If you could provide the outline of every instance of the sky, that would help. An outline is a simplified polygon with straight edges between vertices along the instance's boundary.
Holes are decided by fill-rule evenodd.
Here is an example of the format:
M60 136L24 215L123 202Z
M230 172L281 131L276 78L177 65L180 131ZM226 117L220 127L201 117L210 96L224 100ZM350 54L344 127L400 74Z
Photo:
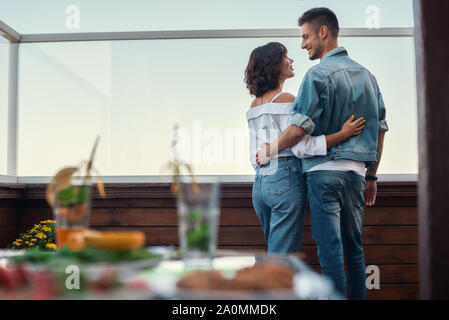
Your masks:
M96 136L101 135L98 152L97 165L103 175L151 175L168 174L163 168L170 158L170 139L173 126L176 122L183 130L180 151L184 158L193 161L197 174L253 175L248 156L247 127L245 113L252 99L243 84L243 74L250 52L256 47L273 40L285 43L294 62L296 76L285 83L284 90L296 95L302 78L309 67L316 63L309 61L297 38L274 39L219 39L116 41L21 44L19 66L19 176L38 176L53 175L58 168L77 163L88 156ZM310 7L327 6L335 11L342 27L364 27L375 5L378 9L380 27L413 27L412 1L318 1L306 0L264 1L70 1L8 1L0 0L0 19L22 33L218 29L273 28L296 28L297 16ZM414 48L412 38L340 38L340 44L348 49L350 56L366 67L376 76L385 101L390 131L387 135L379 173L417 173L417 144ZM0 151L0 175L5 167L5 133L7 77L0 72ZM79 10L79 29L67 29L65 8L74 4ZM0 68L7 71L7 43L0 43Z
M299 15L310 7L325 6L331 8L338 15L341 27L364 27L367 16L366 12L370 6L376 6L380 11L380 26L385 27L409 27L413 26L412 0L329 0L325 1L309 0L228 0L224 1L214 0L126 0L40 0L36 1L22 0L0 0L0 18L21 33L50 33L73 32L116 31L169 30L221 29L258 28L296 28ZM66 25L66 8L72 4L78 7L80 15L80 30L67 30Z

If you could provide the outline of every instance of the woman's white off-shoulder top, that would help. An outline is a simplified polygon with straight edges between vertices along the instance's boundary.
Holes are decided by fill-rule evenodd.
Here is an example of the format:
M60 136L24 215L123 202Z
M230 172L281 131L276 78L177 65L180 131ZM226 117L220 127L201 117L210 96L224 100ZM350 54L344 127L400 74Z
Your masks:
M293 102L285 103L275 103L273 102L281 93L274 97L271 102L250 108L246 113L250 133L249 136L250 144L249 148L250 154L250 160L254 169L257 169L256 156L258 151L264 143L270 143L276 140L281 134L285 130L291 125L291 118L294 113ZM311 157L321 155L326 155L327 151L326 141L324 135L316 136L310 136L306 134L296 145L281 151L273 158L289 156L295 156L299 158Z

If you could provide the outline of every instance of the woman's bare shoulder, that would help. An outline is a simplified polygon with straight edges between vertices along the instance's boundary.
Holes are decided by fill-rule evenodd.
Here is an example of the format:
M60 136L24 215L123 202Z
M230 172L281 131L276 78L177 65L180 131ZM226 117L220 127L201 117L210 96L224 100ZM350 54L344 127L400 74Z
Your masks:
M295 96L289 93L285 92L286 93L283 93L278 97L277 98L274 102L277 103L285 103L294 102L295 98Z
M252 109L252 107L256 107L256 106L260 105L260 98L255 98L252 102L250 106Z

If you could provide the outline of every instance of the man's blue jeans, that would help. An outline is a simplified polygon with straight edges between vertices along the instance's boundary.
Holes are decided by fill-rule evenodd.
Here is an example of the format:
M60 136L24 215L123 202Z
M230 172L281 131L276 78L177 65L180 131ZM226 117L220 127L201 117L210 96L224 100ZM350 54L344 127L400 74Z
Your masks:
M362 234L365 182L363 177L353 172L333 171L314 171L306 174L312 227L312 235L318 247L318 254L323 276L327 276L333 281L337 291L346 298L346 280L344 266L344 257L347 262L349 295L350 299L366 299L366 279L364 253L362 242Z
M282 157L278 159L270 161L268 165L257 168L253 189L252 199L255 210L264 230L264 234L268 249L268 254L281 253L299 252L301 245L303 231L306 206L307 192L305 177L302 173L301 161L295 157Z

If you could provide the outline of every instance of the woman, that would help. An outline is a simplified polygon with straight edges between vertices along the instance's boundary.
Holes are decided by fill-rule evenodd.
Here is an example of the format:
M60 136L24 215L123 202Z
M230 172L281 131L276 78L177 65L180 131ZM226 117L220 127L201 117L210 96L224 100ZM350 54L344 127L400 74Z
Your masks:
M326 154L328 148L354 135L360 134L365 121L362 117L354 121L354 115L347 120L339 132L331 135L314 137L306 135L295 146L283 150L273 157L267 165L259 167L256 162L256 154L263 144L269 143L277 139L282 132L290 125L291 118L294 113L293 103L295 98L292 94L282 92L283 85L285 80L294 77L293 62L287 55L287 49L280 43L272 42L254 49L250 56L249 62L245 72L245 83L250 92L255 98L246 114L250 131L250 156L251 162L256 172L252 195L253 205L263 228L269 254L277 253L298 252L300 248L303 230L306 207L306 183L302 171L300 158Z

